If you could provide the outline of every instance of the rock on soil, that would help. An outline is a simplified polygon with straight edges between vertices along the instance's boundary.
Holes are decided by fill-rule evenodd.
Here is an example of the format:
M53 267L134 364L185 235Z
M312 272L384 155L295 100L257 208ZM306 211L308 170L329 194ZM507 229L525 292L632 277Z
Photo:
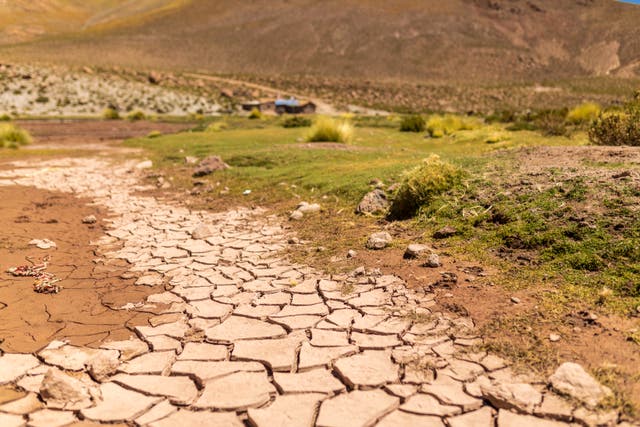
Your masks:
M193 175L194 177L198 177L205 176L211 174L216 171L219 171L229 169L229 165L228 165L218 156L209 156L201 161L198 165L194 170Z
M549 381L554 389L563 394L567 395L580 401L592 408L596 407L602 399L612 394L610 389L601 385L578 364L568 362L561 365L549 379Z
M410 244L407 248L404 254L404 259L413 259L418 258L423 255L427 252L431 250L429 246L421 244Z
M97 222L97 218L93 215L88 215L90 216L87 216L82 219L82 223L87 224L94 224Z
M446 226L436 231L433 235L434 238L439 239L443 239L451 237L457 234L458 232L459 231L455 228L450 226Z
M376 214L385 212L389 208L390 204L386 194L382 189L376 189L366 194L358 205L356 209L356 213L363 214Z
M438 255L439 254L431 253L433 254L429 254L426 260L423 265L424 267L435 268L439 268L441 265L440 259Z
M310 204L306 202L302 202L297 206L297 211L298 211L304 214L307 214L319 212L321 210L321 206L319 204L313 203L315 204Z
M378 250L383 249L389 245L392 241L391 235L387 232L379 232L371 234L365 246L369 249Z

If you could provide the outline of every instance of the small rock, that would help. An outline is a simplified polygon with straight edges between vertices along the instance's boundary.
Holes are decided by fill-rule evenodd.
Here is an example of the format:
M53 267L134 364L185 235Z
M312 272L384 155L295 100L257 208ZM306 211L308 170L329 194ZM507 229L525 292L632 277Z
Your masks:
M209 175L216 171L219 171L229 169L229 166L218 156L209 156L201 161L195 169L194 168L193 175L195 177L199 177Z
M347 258L355 258L357 256L357 252L354 250L349 250L347 253Z
M138 170L148 169L152 167L153 165L152 161L151 160L147 160L139 163L134 167Z
M601 385L578 364L568 362L561 365L553 375L548 379L552 387L559 392L581 401L589 407L594 408L599 404L602 399L612 394L610 389Z
M356 213L363 214L372 214L381 213L385 212L388 208L390 204L387 197L386 192L378 188L366 194L358 205L356 209Z
M288 240L288 244L295 245L300 244L300 239L296 237L293 237Z
M306 202L302 202L297 206L297 211L298 211L304 214L315 213L320 211L322 207L318 204L310 204Z
M511 301L515 304L517 304L521 303L521 300L519 298L515 297L511 297Z
M433 253L428 256L426 260L423 264L424 267L435 268L441 267L441 263L438 255L434 253Z
M244 190L242 194L246 196L246 195L250 195L252 192L253 191L249 189L245 189L247 190Z
M456 228L449 226L445 226L447 227L442 228L434 233L433 237L437 239L442 239L451 237L457 234L458 232Z
M304 216L304 214L298 210L296 210L292 212L290 216L290 220L301 220Z
M198 158L193 156L186 156L184 159L185 163L190 165L197 164L198 160Z
M419 257L425 253L425 252L430 251L430 247L426 245L422 244L412 244L407 247L407 248L404 254L404 258L407 259L414 259Z
M57 244L54 242L48 239L34 239L29 242L29 245L34 245L38 248L44 250L53 248L57 248Z
M88 215L90 216L87 216L82 219L82 223L87 224L94 224L97 222L97 218L93 215Z
M549 340L552 342L556 342L560 341L561 338L562 337L558 334L553 333L549 335Z
M387 232L379 232L371 234L365 246L369 249L378 250L383 249L391 243L392 239L391 235Z
M212 236L213 232L210 228L210 227L205 224L200 224L193 230L191 234L194 239L205 239Z

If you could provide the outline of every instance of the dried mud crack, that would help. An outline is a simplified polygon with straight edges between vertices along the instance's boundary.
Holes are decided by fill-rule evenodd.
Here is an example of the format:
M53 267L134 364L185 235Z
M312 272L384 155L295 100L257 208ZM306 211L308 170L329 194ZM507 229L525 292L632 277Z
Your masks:
M514 373L503 359L478 350L483 342L471 318L433 313L434 294L411 290L397 277L370 270L358 275L328 275L305 266L293 264L281 255L287 238L278 218L260 210L232 210L222 214L195 211L141 194L135 163L116 163L89 158L54 160L33 165L23 161L0 173L0 190L21 186L71 194L109 211L104 234L95 240L95 267L88 273L75 263L66 263L66 281L75 278L93 286L105 312L124 313L119 322L64 321L56 323L55 339L39 351L5 348L0 360L0 426L66 426L82 420L106 424L120 423L157 427L182 425L331 426L495 426L618 425L616 412L596 412L558 397L544 380ZM104 284L116 270L147 296L143 302ZM74 288L70 287L47 301L63 300L70 310L83 310L73 303ZM125 329L136 334L129 339L111 338L110 331ZM42 308L47 322L55 322L51 301ZM26 293L18 301L26 303L35 297ZM593 407L593 395L582 400ZM82 334L85 343L72 341Z

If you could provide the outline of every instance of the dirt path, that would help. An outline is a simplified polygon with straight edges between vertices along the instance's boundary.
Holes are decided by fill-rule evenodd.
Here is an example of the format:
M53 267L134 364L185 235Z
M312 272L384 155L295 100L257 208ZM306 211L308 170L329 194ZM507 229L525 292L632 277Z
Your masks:
M345 276L332 276L289 261L281 255L289 239L278 219L262 210L231 210L221 214L193 211L140 193L140 173L135 162L120 163L94 158L15 163L12 169L0 172L0 187L21 186L74 194L109 210L111 217L102 221L106 231L98 240L99 261L127 260L130 272L140 276L135 284L167 290L150 295L136 310L157 312L147 326L131 327L138 338L103 343L98 350L57 341L35 354L4 353L0 359L0 383L3 387L0 420L1 426L57 426L70 425L80 419L98 423L124 422L142 426L340 426L512 426L562 426L573 420L584 425L617 425L616 412L595 413L569 403L550 391L547 381L513 372L505 361L480 350L482 342L470 318L434 313L434 294L410 290L399 277L361 270ZM606 391L585 379L575 367L554 385L593 406Z

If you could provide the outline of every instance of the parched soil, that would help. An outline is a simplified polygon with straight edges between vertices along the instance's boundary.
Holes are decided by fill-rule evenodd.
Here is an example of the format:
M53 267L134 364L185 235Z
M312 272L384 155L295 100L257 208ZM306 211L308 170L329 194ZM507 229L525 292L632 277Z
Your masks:
M53 339L67 339L73 344L94 346L105 340L125 339L133 334L126 327L146 324L150 314L137 311L113 310L129 302L143 301L148 294L157 293L157 289L134 285L135 278L124 279L120 276L127 271L127 262L94 262L97 257L89 243L104 235L100 220L109 215L105 209L87 205L85 201L68 194L43 191L32 188L15 186L11 187L0 187L0 226L3 231L0 240L0 334L0 349L6 352L34 352L45 346ZM27 264L26 256L36 261L47 255L51 257L49 271L61 279L62 290L59 294L51 295L35 293L32 288L33 277L15 277L5 272L9 267ZM57 249L42 250L28 244L29 240L47 238L57 243ZM99 222L94 225L82 224L81 219L89 215L97 216Z
M21 127L29 131L34 138L34 144L25 148L46 148L50 149L63 148L86 149L103 149L105 144L115 144L129 138L143 137L156 130L164 134L174 133L188 129L194 125L190 123L172 123L148 121L104 120L73 120L59 119L57 120L23 120L15 122Z

